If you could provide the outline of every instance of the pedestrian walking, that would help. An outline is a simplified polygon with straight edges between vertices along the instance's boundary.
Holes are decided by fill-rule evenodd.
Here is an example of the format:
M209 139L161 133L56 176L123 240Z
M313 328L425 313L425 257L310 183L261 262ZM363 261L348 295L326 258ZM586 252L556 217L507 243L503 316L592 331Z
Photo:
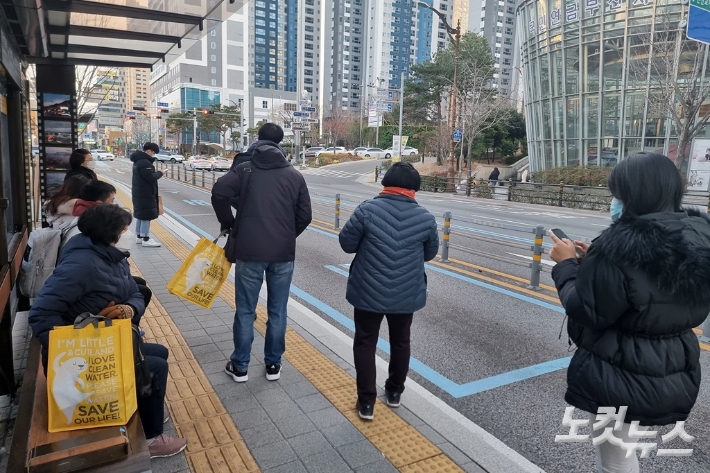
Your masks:
M494 167L493 171L490 173L489 178L488 177L490 186L495 187L497 184L500 174L500 170L496 167Z
M296 239L309 225L312 218L310 197L306 183L301 173L288 163L285 152L279 145L285 135L278 125L268 123L259 128L258 139L249 149L252 153L251 161L243 163L220 178L212 188L212 204L223 231L230 231L226 247L226 255L229 261L235 263L236 312L233 328L234 350L224 371L236 382L247 382L257 303L265 275L268 294L267 308L268 316L264 353L267 380L274 381L280 378L282 356L285 350L285 337L287 322L287 307L295 262ZM236 198L236 221L229 204Z
M710 220L706 214L693 208L681 209L684 184L671 159L659 154L642 152L618 163L607 180L610 191L622 204L621 216L590 245L576 242L585 254L581 261L575 258L575 243L552 236L554 244L549 256L558 264L553 268L552 275L568 318L568 336L578 346L568 369L565 399L569 404L588 413L593 423L599 408L628 406L623 428L613 434L627 444L638 442L628 434L631 421L639 421L641 426L666 425L686 420L697 399L701 378L698 340L692 329L704 321L710 310ZM639 472L636 454L627 458L625 449L609 442L596 445L597 473ZM592 432L593 437L602 436L604 428Z
M412 164L399 162L393 164L381 181L384 188L378 196L359 205L343 228L339 236L340 245L346 253L355 253L348 280L346 298L354 308L355 335L353 349L357 381L357 407L360 418L370 420L374 418L374 406L377 394L375 356L381 322L386 316L389 329L389 341L391 349L388 378L385 384L387 405L398 407L409 367L410 351L410 330L414 312L423 308L426 304L427 286L424 263L436 257L438 246L438 232L434 216L416 202L414 193L420 189L421 177Z
M160 243L150 238L149 232L150 228L150 221L159 218L159 204L158 181L163 175L162 171L157 171L154 166L155 156L159 151L159 145L150 142L144 144L143 151L135 151L129 158L133 162L132 189L133 214L136 221L136 243L145 247L161 247Z

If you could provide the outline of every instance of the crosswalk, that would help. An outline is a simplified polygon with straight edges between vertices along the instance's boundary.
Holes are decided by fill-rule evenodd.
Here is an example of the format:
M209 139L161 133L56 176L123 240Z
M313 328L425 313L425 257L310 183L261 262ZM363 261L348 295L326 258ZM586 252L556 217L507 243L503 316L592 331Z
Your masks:
M353 180L361 177L366 176L371 174L371 172L365 173L357 173L327 169L310 169L303 172L307 174L325 176L334 177Z

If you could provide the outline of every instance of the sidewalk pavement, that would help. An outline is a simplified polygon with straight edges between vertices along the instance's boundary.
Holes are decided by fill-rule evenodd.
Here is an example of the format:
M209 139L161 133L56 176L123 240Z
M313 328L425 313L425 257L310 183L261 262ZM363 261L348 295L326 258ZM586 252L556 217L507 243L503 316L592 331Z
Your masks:
M226 282L211 309L204 309L168 293L166 286L199 238L167 215L152 224L153 236L164 245L158 249L136 246L130 233L131 268L146 279L155 294L142 323L148 341L162 343L170 348L170 375L165 399L172 416L165 433L187 437L188 446L184 453L169 458L152 460L153 471L158 473L259 471L292 473L309 472L337 473L346 472L538 472L543 471L409 379L400 409L390 409L379 398L375 410L375 420L370 422L360 420L355 409L356 395L352 354L352 339L295 300L289 302L289 325L281 379L275 382L266 381L263 353L266 312L265 289L261 294L248 382L236 384L223 371L233 349L232 326L235 305L233 279ZM378 357L378 384L380 391L387 374L387 363ZM118 199L130 209L129 189L114 181L119 189Z

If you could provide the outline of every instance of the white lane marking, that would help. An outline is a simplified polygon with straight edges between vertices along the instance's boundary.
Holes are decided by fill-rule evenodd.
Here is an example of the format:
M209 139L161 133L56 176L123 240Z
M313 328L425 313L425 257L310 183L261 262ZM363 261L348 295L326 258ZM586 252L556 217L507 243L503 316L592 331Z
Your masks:
M507 252L507 254L518 257L528 260L533 260L532 256L521 255L513 253ZM555 266L556 263L552 261L544 259L543 260L542 258L541 263L550 266Z

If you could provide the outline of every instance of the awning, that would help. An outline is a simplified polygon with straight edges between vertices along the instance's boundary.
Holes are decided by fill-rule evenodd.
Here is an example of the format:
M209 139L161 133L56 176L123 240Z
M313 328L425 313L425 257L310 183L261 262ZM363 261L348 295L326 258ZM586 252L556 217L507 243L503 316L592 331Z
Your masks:
M186 51L213 27L225 20L244 6L247 0L165 0L161 1L147 0L9 0L12 4L0 1L21 49L29 62L40 64L75 65L90 65L110 67L152 67L157 61L170 62ZM14 15L7 14L9 7L14 7ZM12 18L17 18L17 25L12 25Z

